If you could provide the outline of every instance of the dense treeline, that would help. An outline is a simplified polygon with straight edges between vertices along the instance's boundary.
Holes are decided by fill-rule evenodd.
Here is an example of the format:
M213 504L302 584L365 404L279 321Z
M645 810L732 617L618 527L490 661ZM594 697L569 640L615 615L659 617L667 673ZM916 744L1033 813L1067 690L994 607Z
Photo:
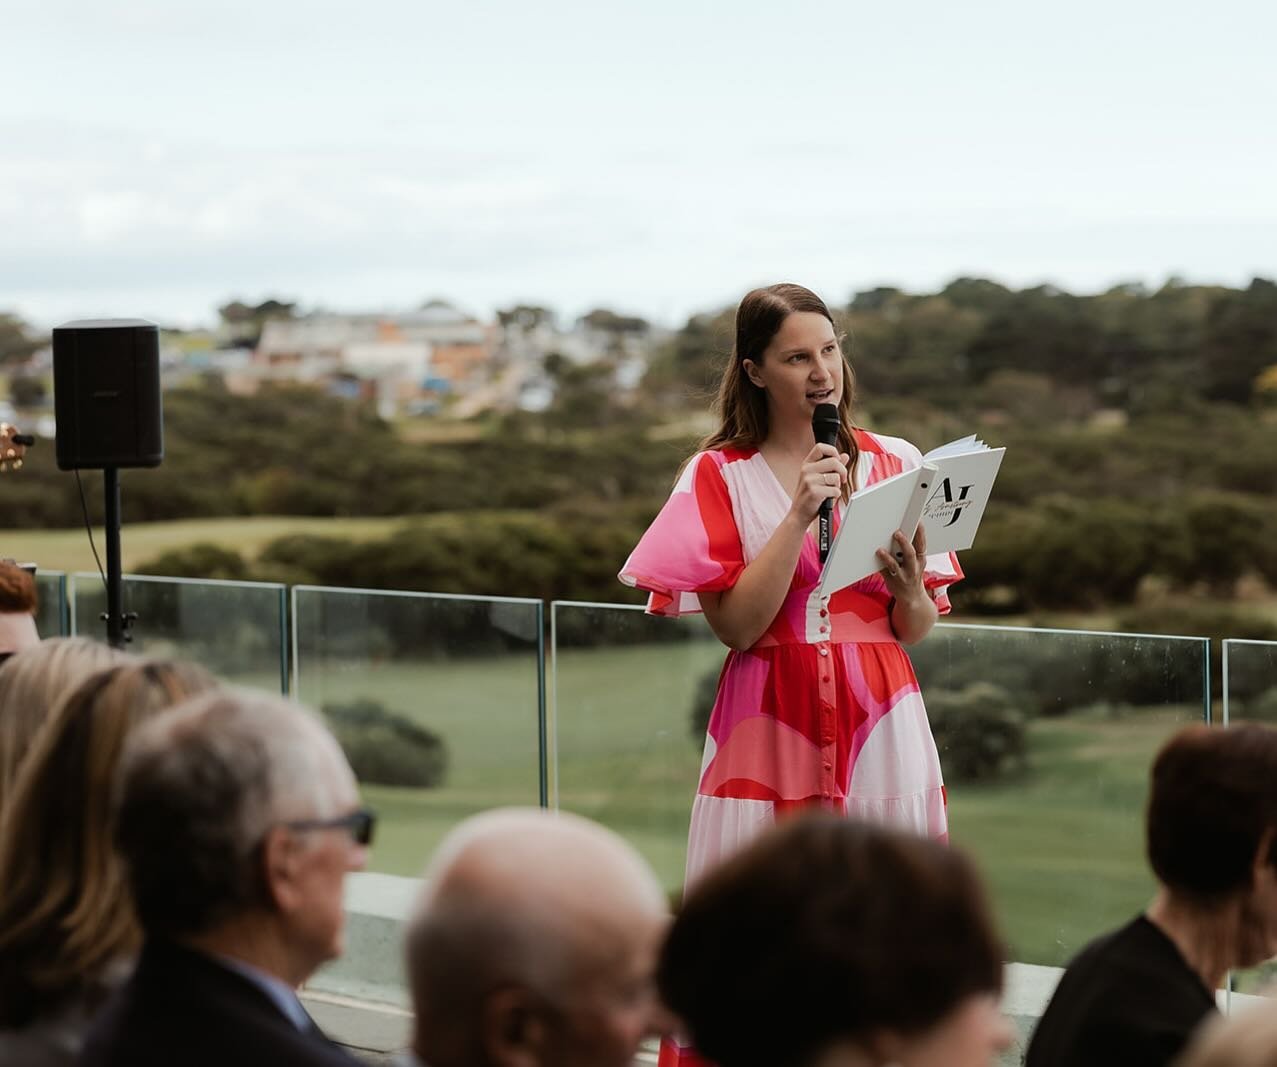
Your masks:
M1257 278L1244 290L1172 282L1153 292L1138 285L1119 286L1095 296L1076 296L1050 286L1014 291L987 280L962 278L935 294L910 294L890 287L859 293L839 313L848 332L862 390L869 397L910 396L934 406L962 410L1017 391L1022 380L999 381L1002 374L1034 375L1068 388L1055 417L1075 416L1100 405L1136 412L1172 409L1191 397L1242 404L1277 392L1272 370L1277 364L1277 283ZM675 387L688 383L709 389L717 379L718 356L730 339L730 310L694 318L670 345L652 382Z
M1260 279L1242 290L1171 283L1153 292L1127 285L1090 297L1043 287L1016 292L981 279L959 279L933 295L882 288L859 294L838 311L857 376L860 419L873 429L906 437L925 448L972 430L1009 451L977 548L967 554L959 610L1023 612L1115 606L1131 627L1159 629L1153 602L1177 591L1229 598L1241 579L1277 583L1277 285ZM299 387L268 389L251 398L231 397L214 382L165 395L167 458L159 470L124 474L126 521L255 514L418 516L381 543L355 545L330 537L285 538L250 560L228 546L201 546L150 562L156 572L557 598L635 600L613 577L630 546L667 493L679 464L692 446L730 344L730 311L694 317L658 352L637 396L618 393L607 368L554 365L559 391L549 413L487 417L466 441L414 445L364 408ZM25 476L5 483L4 525L65 528L81 521L74 477L54 471L50 450L35 449ZM97 479L87 478L91 512L100 515ZM1249 636L1268 635L1257 621Z
M357 405L302 387L266 388L254 397L230 396L217 387L172 390L165 395L165 460L158 469L122 472L126 519L133 522L234 515L385 516L490 508L536 511L562 503L620 502L665 490L684 451L682 443L649 443L639 428L583 436L548 433L520 418L492 424L481 438L453 444L414 444L403 441L391 426ZM33 448L22 476L5 482L3 525L34 528L75 526L82 518L74 475L57 471L50 448ZM100 479L86 474L83 481L94 515L99 515Z

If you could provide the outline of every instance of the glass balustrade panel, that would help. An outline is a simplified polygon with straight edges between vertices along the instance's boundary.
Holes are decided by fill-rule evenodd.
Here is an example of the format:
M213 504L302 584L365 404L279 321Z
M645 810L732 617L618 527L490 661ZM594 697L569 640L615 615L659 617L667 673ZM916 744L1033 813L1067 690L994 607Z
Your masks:
M67 598L67 578L63 572L41 571L36 574L36 583L38 602L36 617L36 626L41 637L64 636L69 630L69 620Z
M296 586L292 595L296 697L323 712L342 745L380 822L368 869L396 875L418 875L439 840L463 817L498 805L541 805L544 795L544 672L541 601Z
M1246 640L1224 640L1222 644L1222 700L1224 724L1256 723L1277 728L1277 642ZM1239 993L1277 997L1277 963L1267 963L1251 969L1234 972L1231 987Z
M1150 761L1161 743L1182 725L1208 720L1208 644L1202 639L941 624L928 639L911 650L945 770L951 838L974 853L986 875L1016 961L1061 965L1092 936L1122 923L1146 904L1154 887L1143 857L1143 815ZM556 603L553 609L553 778L558 805L601 820L638 845L673 893L681 885L688 817L701 766L704 730L725 652L701 618L659 620L627 606Z
M552 795L560 807L601 821L626 837L648 858L671 893L682 887L690 806L698 781L707 722L725 652L700 615L675 620L650 617L640 608L565 602L552 604L554 722L552 756Z
M225 681L279 693L287 691L286 587L276 584L125 575L121 586L124 612L135 614L127 650L141 654L189 658L204 665ZM106 623L101 617L106 609L106 591L100 575L82 572L73 576L70 593L72 632L107 640Z

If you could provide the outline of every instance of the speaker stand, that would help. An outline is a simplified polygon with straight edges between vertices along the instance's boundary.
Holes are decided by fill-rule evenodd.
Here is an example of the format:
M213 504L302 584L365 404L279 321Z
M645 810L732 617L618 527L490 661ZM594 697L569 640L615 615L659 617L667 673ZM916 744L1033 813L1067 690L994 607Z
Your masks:
M118 468L109 467L104 469L105 530L107 611L100 617L107 623L107 641L113 648L122 648L132 640L131 627L137 615L123 612L122 597L121 523L119 476Z

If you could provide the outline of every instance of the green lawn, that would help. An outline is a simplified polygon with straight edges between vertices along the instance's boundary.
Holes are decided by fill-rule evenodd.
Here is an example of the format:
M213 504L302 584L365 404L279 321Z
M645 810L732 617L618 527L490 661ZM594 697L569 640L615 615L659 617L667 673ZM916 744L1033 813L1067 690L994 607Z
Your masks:
M1152 897L1153 882L1144 862L1142 819L1148 769L1157 747L1176 726L1194 719L1189 709L1172 714L1159 709L1158 713L1138 713L1119 721L1060 719L1034 721L1029 732L1029 770L1019 779L992 786L951 785L949 793L952 839L973 852L990 885L1014 960L1061 965L1087 939L1126 920Z
M1088 938L1132 915L1152 894L1152 882L1142 858L1142 811L1148 765L1158 745L1180 723L1194 720L1192 708L1138 711L1118 720L1067 718L1036 721L1030 726L1028 771L1001 784L949 788L952 839L973 852L990 884L1015 960L1061 964ZM557 794L562 807L599 819L627 837L644 853L672 892L681 884L688 813L700 765L700 746L688 729L691 694L698 679L722 660L722 649L710 640L567 652L558 659ZM417 874L439 839L460 817L496 804L534 804L538 794L535 675L531 654L436 664L339 665L302 673L301 696L311 704L368 695L432 728L445 737L452 759L445 786L429 790L368 787L365 793L383 816L371 867L391 873Z

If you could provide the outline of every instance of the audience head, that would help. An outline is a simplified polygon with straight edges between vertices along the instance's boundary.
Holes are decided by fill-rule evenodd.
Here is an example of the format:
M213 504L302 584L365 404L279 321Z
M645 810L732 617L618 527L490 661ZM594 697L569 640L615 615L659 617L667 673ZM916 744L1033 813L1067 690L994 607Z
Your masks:
M1235 1015L1213 1021L1201 1029L1181 1059L1176 1062L1176 1067L1277 1067L1277 1014L1265 1007L1248 1008Z
M216 684L204 668L184 662L127 660L88 677L59 704L27 754L0 823L0 1024L20 1026L55 1006L63 996L94 987L107 968L132 955L138 948L139 934L112 839L111 806L121 756L128 734L175 703Z
M723 1067L826 1067L891 1063L906 1067L986 1067L1010 1041L1010 1027L997 1008L1002 979L1002 951L975 868L960 850L881 828L827 815L809 814L781 824L707 876L690 891L666 941L657 976L665 1003L683 1019L698 1050Z
M15 655L0 666L0 813L4 810L19 767L37 733L59 701L81 681L98 670L126 659L125 654L97 641L82 637L48 639Z
M669 918L664 894L650 869L634 850L611 832L581 817L535 809L503 809L467 819L447 837L433 859L407 939L407 962L416 1013L415 1050L432 1067L629 1067L641 1040L661 1029L653 981L657 951Z
M17 652L35 645L39 642L34 617L37 607L36 587L33 577L24 569L9 561L0 561L0 662Z
M243 958L298 986L322 963L341 953L344 923L343 892L345 874L364 865L372 815L360 809L356 781L336 741L315 715L295 703L255 692L222 690L202 695L138 731L125 754L116 838L126 861L137 914L145 934Z
M1225 728L1198 726L1182 729L1163 746L1153 764L1146 823L1148 861L1167 894L1178 903L1219 919L1233 918L1228 931L1218 931L1232 941L1230 966L1249 967L1277 954L1277 730L1253 723Z

